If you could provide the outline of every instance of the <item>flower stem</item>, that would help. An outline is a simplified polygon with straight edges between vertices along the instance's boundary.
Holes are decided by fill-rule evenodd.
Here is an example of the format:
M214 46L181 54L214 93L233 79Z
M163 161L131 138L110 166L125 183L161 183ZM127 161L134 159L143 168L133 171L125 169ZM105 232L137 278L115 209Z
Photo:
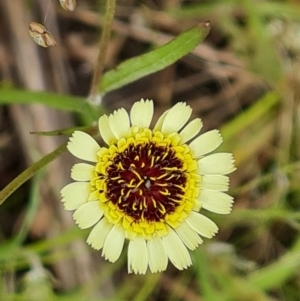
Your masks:
M89 98L88 96L89 101L93 104L96 104L97 94L99 83L103 72L106 55L107 47L108 46L111 33L112 22L114 17L116 0L107 0L106 3L106 8L105 19L103 25L101 37L99 47L99 51L95 69L90 89Z
M2 190L0 192L0 205L2 205L6 199L22 185L41 169L60 155L66 150L66 143L63 143L63 144L53 151L38 161L34 163L28 168L20 174L12 181Z

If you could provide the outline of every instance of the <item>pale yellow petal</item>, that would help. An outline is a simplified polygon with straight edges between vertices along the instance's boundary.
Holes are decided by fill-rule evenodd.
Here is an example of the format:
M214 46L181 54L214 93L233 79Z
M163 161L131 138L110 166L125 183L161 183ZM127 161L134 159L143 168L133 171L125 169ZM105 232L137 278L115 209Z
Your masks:
M131 123L132 126L136 126L140 128L149 128L153 115L154 108L153 107L153 102L154 101L146 99L148 100L141 99L141 101L137 102L134 103L131 109L130 115Z
M194 204L192 210L198 212L200 211L201 207L201 203L196 199L194 202Z
M102 256L104 256L106 260L110 261L111 262L115 262L120 256L123 248L125 237L125 231L118 225L114 225L114 226L108 234L104 243L104 245L102 251Z
M94 225L100 220L104 213L100 208L99 201L91 201L82 205L74 212L73 217L76 223L77 225L78 223L79 228L84 229L88 228Z
M168 235L161 238L166 252L170 260L177 269L182 270L187 268L192 264L190 255L186 247L175 231L168 227Z
M68 150L76 157L80 159L92 162L97 162L97 153L100 149L100 147L96 141L89 135L83 132L79 131L75 131L70 139L67 145Z
M212 190L205 189L200 191L200 195L197 199L201 202L202 208L203 208L212 212L214 212L220 214L227 214L231 212L233 203L233 197L230 196L220 191Z
M148 251L145 239L141 237L138 237L133 240L130 240L128 248L128 273L134 272L136 274L144 274L146 273L149 261Z
M73 166L71 170L71 177L73 180L80 181L90 181L93 176L94 171L95 167L89 164L83 163L78 163Z
M191 142L189 145L190 148L194 157L198 158L214 150L221 144L223 140L218 130L211 130L201 135Z
M108 234L111 230L113 226L113 224L107 222L106 218L102 218L93 228L90 233L87 239L87 243L93 247L94 249L99 250L104 247L104 243Z
M229 178L228 176L220 175L203 175L201 179L201 189L209 189L221 191L227 191L229 186Z
M167 267L168 263L168 258L161 239L161 238L157 236L155 237L154 237L150 240L147 243L149 258L149 267L151 272L154 273L165 271Z
M193 120L184 127L180 133L181 141L182 145L183 144L195 137L200 131L203 125L201 119L199 118L197 118Z
M232 154L230 153L217 153L205 157L200 159L198 162L198 169L199 173L203 175L210 174L216 174L225 175L230 173L236 170L234 163L235 161Z
M99 130L101 136L105 143L109 145L115 142L116 142L116 138L110 128L108 116L106 115L104 115L100 117L98 122Z
M182 102L178 103L169 110L165 117L163 121L162 128L162 132L165 134L170 134L174 132L178 132L187 122L189 119L191 115L192 111L191 107L186 105L186 104Z
M81 182L75 182L67 185L61 190L61 196L63 197L62 201L64 204L64 208L67 210L76 210L78 207L87 202L90 191L90 185L89 183Z
M192 250L196 249L196 248L200 243L201 245L203 241L196 231L194 231L186 222L182 222L180 226L175 229L176 232L180 238L189 249Z
M191 211L186 221L189 225L193 229L198 233L203 236L208 238L212 238L218 232L218 228L216 224L208 218L201 214L193 211Z
M170 111L168 110L164 112L159 118L156 123L154 127L154 130L158 130L160 131L162 127L162 125L168 112Z
M123 108L116 111L108 117L109 121L110 130L118 140L123 137L127 137L129 130L130 126L130 122L128 114L124 108Z

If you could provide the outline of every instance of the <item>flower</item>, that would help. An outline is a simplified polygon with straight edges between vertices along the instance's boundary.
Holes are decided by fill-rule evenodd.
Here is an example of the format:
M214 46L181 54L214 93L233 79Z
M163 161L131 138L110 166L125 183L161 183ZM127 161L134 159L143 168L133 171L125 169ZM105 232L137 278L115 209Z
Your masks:
M69 184L61 190L65 210L75 210L73 218L81 229L93 227L87 239L87 243L97 250L102 249L102 256L113 263L119 258L126 240L128 240L128 271L144 275L149 267L152 273L166 270L169 259L178 270L187 269L192 263L188 249L193 250L204 241L200 237L212 238L218 231L216 224L199 211L203 209L220 214L230 214L233 201L232 197L223 192L228 190L229 179L226 175L235 170L233 155L229 153L219 153L209 154L222 143L222 138L218 130L211 130L199 136L190 142L201 131L202 123L198 117L186 125L193 110L184 103L178 103L160 117L153 129L149 128L153 115L153 101L143 99L133 105L129 114L122 108L109 115L103 115L98 121L100 134L107 146L102 147L89 135L80 131L74 132L67 146L68 150L78 158L92 163L78 163L73 166L71 176L76 182Z

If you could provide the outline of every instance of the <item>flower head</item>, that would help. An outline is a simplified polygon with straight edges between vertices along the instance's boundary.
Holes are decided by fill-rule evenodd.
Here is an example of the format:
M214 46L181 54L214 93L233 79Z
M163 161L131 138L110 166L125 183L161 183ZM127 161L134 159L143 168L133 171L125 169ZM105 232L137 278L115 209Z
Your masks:
M141 274L145 274L149 265L151 272L159 272L165 270L169 259L180 271L192 265L188 249L193 250L203 242L201 237L212 238L218 231L216 224L200 212L201 208L220 214L228 214L231 210L233 198L223 192L228 190L229 180L226 175L235 170L233 156L229 153L217 153L208 155L222 143L222 137L217 130L208 131L194 139L202 129L202 122L198 117L187 124L193 110L184 103L178 103L160 117L153 129L149 128L153 115L153 101L143 99L133 105L129 114L122 108L108 116L104 115L99 119L99 131L107 146L101 147L90 135L76 130L68 143L68 149L75 157L92 163L78 163L73 166L71 176L76 182L69 184L62 189L62 201L67 210L75 210L73 216L80 229L93 227L86 241L95 249L102 249L102 256L114 263L120 256L125 240L129 240L128 249L128 271Z

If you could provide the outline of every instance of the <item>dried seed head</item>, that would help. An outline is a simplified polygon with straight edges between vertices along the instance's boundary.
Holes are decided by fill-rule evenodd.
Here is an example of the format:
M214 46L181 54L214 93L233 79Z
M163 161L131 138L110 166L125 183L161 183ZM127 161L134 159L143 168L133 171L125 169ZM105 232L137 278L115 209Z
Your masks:
M74 11L76 7L76 0L59 0L60 4L62 8L68 11Z
M34 22L30 22L29 27L29 34L38 45L44 47L55 46L57 43L54 37L51 32L47 31L47 30L42 24Z

